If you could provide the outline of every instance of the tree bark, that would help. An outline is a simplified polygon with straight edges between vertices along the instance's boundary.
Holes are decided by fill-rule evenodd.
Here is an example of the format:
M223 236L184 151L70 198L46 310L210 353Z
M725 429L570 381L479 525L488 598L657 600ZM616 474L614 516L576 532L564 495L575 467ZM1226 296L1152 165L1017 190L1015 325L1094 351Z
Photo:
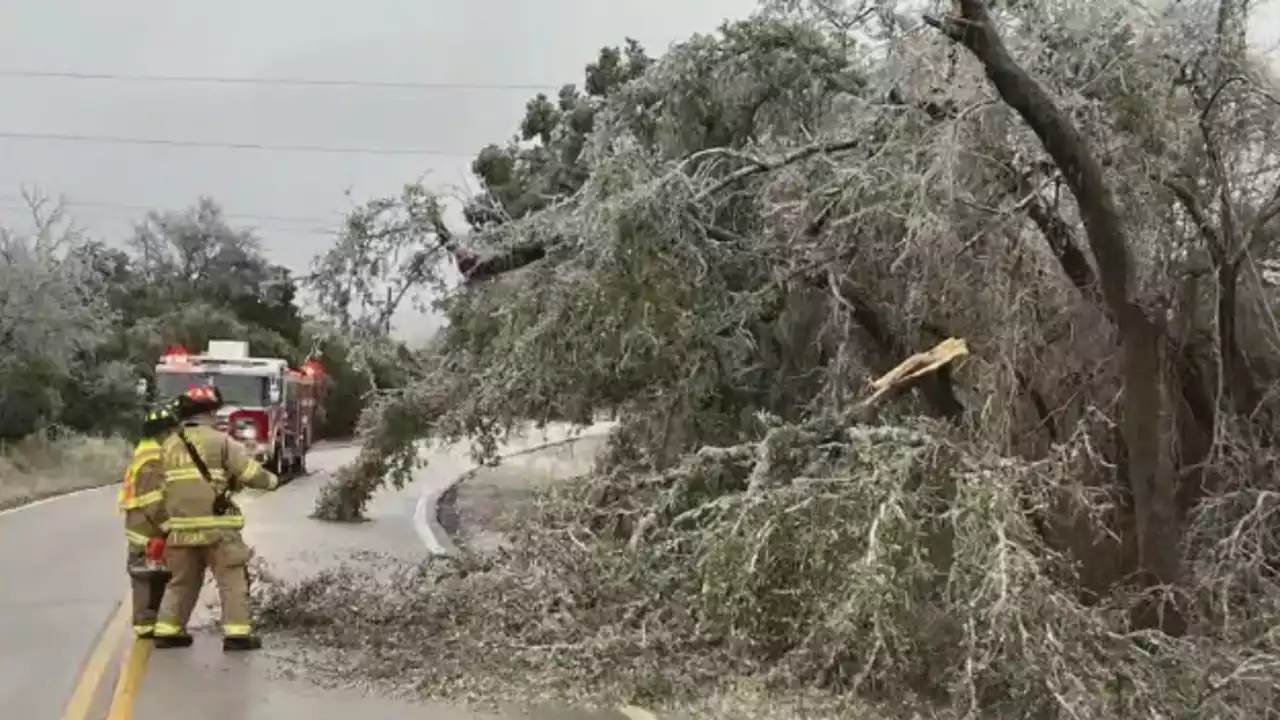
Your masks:
M526 266L544 258L548 250L542 243L531 243L512 248L506 252L482 257L460 250L454 250L455 262L459 271L463 275L466 284L472 284Z
M1128 481L1133 494L1140 568L1146 585L1177 584L1181 575L1179 519L1176 504L1176 484L1161 447L1160 421L1164 412L1161 351L1165 338L1161 326L1131 297L1132 262L1123 221L1100 164L1082 134L1045 91L1009 54L984 2L977 0L955 0L961 16L926 20L972 53L1005 103L1019 114L1033 130L1064 177L1075 198L1097 266L1102 297L1120 332L1124 393L1122 430L1127 452ZM1161 602L1135 617L1141 624L1177 635L1185 631L1185 620L1175 606Z
M1050 206L1044 201L1026 173L1017 168L1009 168L1013 176L1009 188L1019 196L1035 195L1027 206L1027 214L1042 235L1062 270L1072 284L1086 299L1098 299L1099 287L1097 279L1084 251L1078 243L1072 227Z

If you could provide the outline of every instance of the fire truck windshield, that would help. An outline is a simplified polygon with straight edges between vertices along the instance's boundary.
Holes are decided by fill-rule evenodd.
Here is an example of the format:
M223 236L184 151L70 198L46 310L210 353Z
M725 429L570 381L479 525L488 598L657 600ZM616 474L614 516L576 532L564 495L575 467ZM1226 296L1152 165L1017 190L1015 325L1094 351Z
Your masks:
M262 407L268 404L266 377L252 375L165 371L156 374L156 391L157 399L166 400L182 394L191 386L213 384L220 390L225 404L248 407Z

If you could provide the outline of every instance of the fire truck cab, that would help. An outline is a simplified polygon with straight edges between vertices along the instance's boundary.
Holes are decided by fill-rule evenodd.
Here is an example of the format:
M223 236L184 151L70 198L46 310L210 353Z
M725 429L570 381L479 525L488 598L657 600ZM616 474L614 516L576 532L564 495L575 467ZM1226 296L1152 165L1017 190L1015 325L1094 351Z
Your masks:
M217 414L216 426L241 441L257 460L285 481L306 473L306 456L312 444L322 373L318 363L309 360L300 370L291 369L285 359L250 357L248 342L212 340L203 354L191 354L181 347L169 348L155 367L154 395L158 400L175 397L194 385L212 384L221 391L225 405Z

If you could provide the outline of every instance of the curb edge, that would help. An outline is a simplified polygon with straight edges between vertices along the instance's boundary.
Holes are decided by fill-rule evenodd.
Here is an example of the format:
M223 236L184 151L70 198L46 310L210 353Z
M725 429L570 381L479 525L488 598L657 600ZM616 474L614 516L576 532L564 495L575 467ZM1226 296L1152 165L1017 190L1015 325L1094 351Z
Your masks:
M451 557L458 554L457 546L439 521L439 504L444 495L454 488L472 477L487 466L479 465L459 474L449 482L424 490L415 506L414 519L415 530L430 555ZM608 435L607 431L603 432L582 433L572 437L546 442L499 456L503 460L519 457L570 444L581 440Z

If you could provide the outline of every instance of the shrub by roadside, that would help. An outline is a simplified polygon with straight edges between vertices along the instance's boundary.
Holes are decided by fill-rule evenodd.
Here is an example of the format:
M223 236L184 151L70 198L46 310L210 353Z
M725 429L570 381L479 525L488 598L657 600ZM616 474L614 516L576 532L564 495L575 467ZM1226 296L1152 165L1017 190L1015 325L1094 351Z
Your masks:
M34 435L20 441L0 444L0 509L6 509L56 495L119 482L130 457L130 445L125 439L69 435L53 439L47 436Z

